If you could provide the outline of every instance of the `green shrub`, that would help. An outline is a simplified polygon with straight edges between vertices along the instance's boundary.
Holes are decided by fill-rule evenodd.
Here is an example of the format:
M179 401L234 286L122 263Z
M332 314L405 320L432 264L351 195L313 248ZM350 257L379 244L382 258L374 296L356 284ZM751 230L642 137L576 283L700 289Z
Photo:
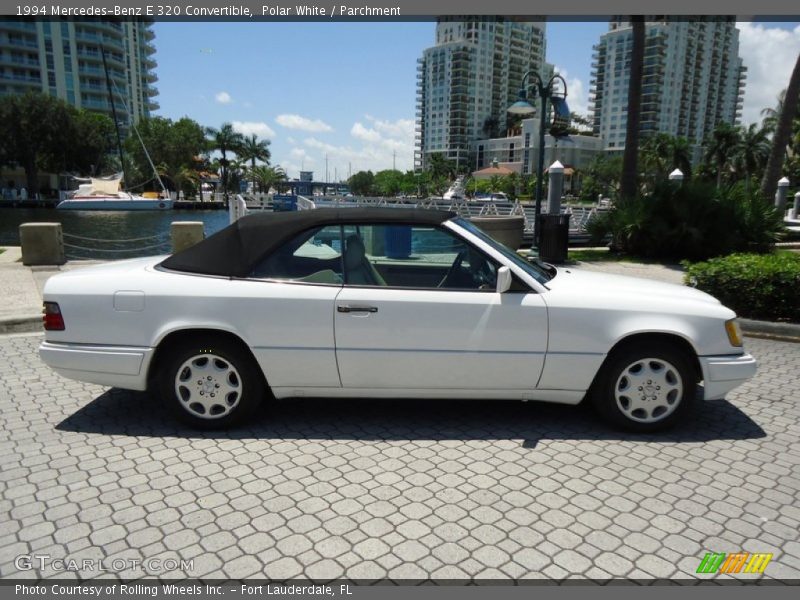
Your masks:
M775 321L800 322L800 255L791 252L784 251L771 254L736 254L687 265L684 282L714 296L742 317Z
M781 215L768 203L762 201L755 191L748 191L743 184L717 189L711 184L700 182L688 182L682 185L671 183L661 184L648 194L629 200L618 200L611 210L601 214L590 222L587 228L593 243L597 244L610 238L612 248L623 253L646 258L674 260L700 260L737 251L765 252L770 249L784 229Z

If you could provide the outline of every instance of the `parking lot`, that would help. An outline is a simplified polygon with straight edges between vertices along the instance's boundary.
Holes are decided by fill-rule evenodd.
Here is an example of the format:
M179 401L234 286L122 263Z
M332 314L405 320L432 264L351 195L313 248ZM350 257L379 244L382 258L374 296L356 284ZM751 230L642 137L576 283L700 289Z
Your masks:
M745 344L761 363L757 377L722 401L701 404L691 425L663 435L625 435L599 424L589 408L500 402L297 400L266 408L249 426L231 432L202 434L181 427L151 396L69 381L54 374L37 359L38 334L0 337L0 577L164 577L392 580L436 580L549 578L632 579L715 577L694 574L706 552L774 553L763 577L800 580L800 376L800 345L753 339ZM18 557L33 555L90 562L76 574L49 565L29 568Z

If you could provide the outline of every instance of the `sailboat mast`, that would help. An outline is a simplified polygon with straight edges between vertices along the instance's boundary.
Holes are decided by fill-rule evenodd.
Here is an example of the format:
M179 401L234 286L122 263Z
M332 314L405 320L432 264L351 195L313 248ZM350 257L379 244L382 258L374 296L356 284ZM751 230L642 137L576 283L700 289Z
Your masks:
M125 175L125 166L120 131L116 113L115 104L111 87L111 83L107 66L105 52L101 41L99 45L101 51L102 61L104 69L106 82L111 108L116 134L120 165L122 171L123 181L127 183Z

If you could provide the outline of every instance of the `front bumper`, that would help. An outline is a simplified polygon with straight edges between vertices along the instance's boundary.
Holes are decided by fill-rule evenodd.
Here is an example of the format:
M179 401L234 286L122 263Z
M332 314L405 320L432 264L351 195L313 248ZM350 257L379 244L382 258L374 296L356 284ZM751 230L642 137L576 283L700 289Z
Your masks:
M147 386L147 370L154 351L152 348L61 343L44 341L39 348L39 354L43 362L60 374L70 379L114 387L144 391Z
M706 356L699 357L703 377L704 399L708 400L723 399L726 394L754 376L757 369L757 360L749 354L740 355Z

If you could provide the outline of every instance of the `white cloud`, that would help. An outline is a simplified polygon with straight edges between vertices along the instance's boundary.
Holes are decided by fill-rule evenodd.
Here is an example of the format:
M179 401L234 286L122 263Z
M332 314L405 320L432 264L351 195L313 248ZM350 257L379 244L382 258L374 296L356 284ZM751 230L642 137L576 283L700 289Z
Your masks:
M567 71L556 67L555 71L563 77L567 83L567 101L570 111L584 116L588 114L588 96L586 88L580 78L576 77L570 77Z
M296 114L281 114L276 117L275 121L280 125L289 129L293 129L311 132L329 132L334 131L332 127L318 118L313 120Z
M275 131L268 126L266 122L242 121L233 121L232 124L234 130L247 136L254 134L261 138L272 138L276 136Z
M215 99L218 103L223 104L228 104L232 102L232 97L228 92L224 91L220 91L215 95Z
M337 176L341 179L346 179L348 173L363 170L377 171L392 168L393 164L400 170L407 170L413 167L414 134L414 121L410 119L400 119L393 121L379 119L365 114L364 121L356 121L350 129L352 142L338 145L326 142L312 136L303 139L303 145L306 152L303 156L316 158L316 164L324 171L327 156L328 172L331 179ZM317 169L316 178L323 179L325 174ZM295 165L300 153L291 156L291 160Z
M764 108L776 106L778 94L787 87L791 73L800 52L800 25L791 30L782 29L751 22L738 22L737 27L740 31L740 51L744 64L748 68L742 117L742 121L746 124L761 121L760 111Z
M356 122L351 129L351 135L366 142L377 142L381 140L381 134L374 129L365 127L359 122Z

